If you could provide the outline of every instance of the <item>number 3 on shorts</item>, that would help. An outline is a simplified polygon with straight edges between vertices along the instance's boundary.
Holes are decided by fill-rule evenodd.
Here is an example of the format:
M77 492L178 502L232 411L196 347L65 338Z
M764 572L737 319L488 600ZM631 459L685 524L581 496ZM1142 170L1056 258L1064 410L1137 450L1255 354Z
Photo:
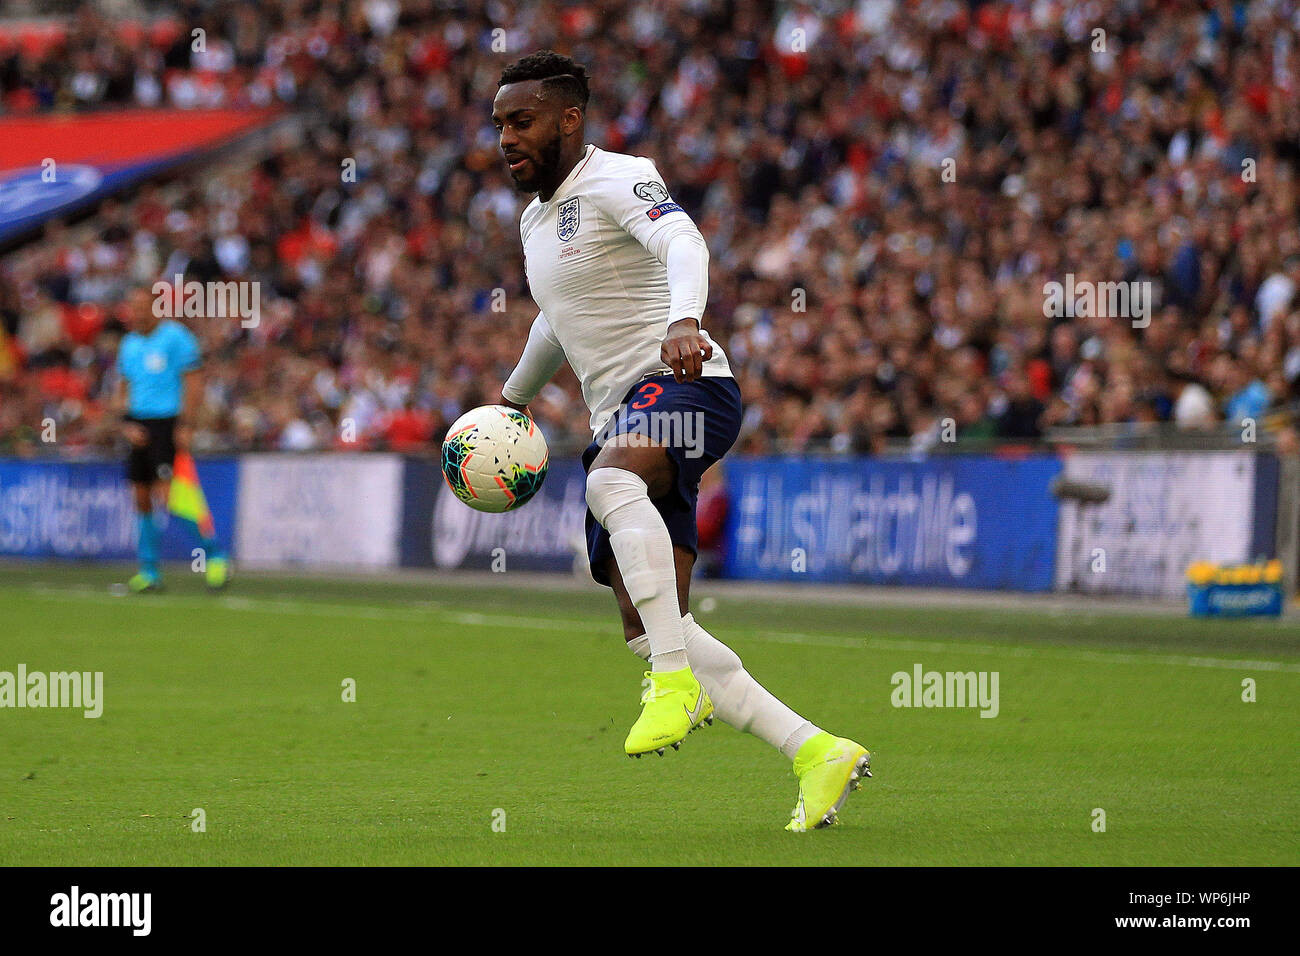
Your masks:
M630 405L634 409L641 409L649 407L655 404L658 398L663 392L663 386L656 383L647 383L640 391L640 399Z

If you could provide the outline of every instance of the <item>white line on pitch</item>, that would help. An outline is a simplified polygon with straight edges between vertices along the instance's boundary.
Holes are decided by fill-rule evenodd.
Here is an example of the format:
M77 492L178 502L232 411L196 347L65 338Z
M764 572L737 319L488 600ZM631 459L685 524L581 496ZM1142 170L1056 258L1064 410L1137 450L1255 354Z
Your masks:
M134 599L131 607L192 607L210 609L214 606L225 610L282 613L326 617L348 617L378 620L424 621L439 609L433 605L403 608L317 602L225 595L207 597L159 594L151 594ZM60 600L71 599L88 600L97 603L121 604L124 598L89 588L69 588L33 587L28 591L42 597Z
M1054 657L1108 664L1158 664L1204 668L1300 673L1300 663L1177 655L1155 652L1148 654L1053 647L1004 646L958 642L925 641L897 638L870 638L788 631L762 630L747 632L746 636L768 643L830 647L859 650L899 650L934 653L962 653L1003 657ZM549 619L446 610L429 602L418 607L401 608L231 596L211 598L149 594L134 606L159 605L209 607L215 605L229 610L419 622L435 617L466 626L485 627L515 627L562 631L617 631L613 624L575 619ZM27 590L43 597L62 599L70 597L93 600L99 603L118 602L123 599L88 588L59 588L35 586Z
M1300 663L1200 657L1160 653L1140 654L1118 651L1101 651L1053 647L998 646L952 642L932 642L887 638L861 638L781 631L758 631L751 636L769 643L822 646L856 649L902 650L935 653L963 653L1009 657L1053 656L1111 664L1163 664L1207 668L1259 670L1300 673Z

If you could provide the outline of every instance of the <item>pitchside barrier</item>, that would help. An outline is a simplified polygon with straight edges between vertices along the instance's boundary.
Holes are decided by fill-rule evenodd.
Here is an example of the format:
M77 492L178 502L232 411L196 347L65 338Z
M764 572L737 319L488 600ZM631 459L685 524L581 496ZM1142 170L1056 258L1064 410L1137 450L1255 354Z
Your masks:
M1051 589L1058 508L1048 489L1061 466L1054 457L1007 460L984 456L946 456L917 461L767 458L739 459L726 465L731 508L724 562L725 576L768 580L842 582L1043 591Z
M398 565L401 522L403 458L389 454L340 453L323 455L274 454L245 456L241 463L235 557L239 565L267 568L384 568Z
M121 561L134 559L137 528L131 495L121 462L70 462L47 460L0 459L0 557ZM213 516L219 542L228 547L235 521L240 462L232 457L201 460L196 465ZM163 517L162 553L165 559L190 560L195 541L192 526L181 519Z
M1274 454L1236 451L1087 452L1071 455L1063 461L1065 477L1099 485L1110 491L1108 501L1090 504L1066 503L1061 510L1055 582L1056 590L1180 599L1186 596L1186 569L1197 560L1230 565L1279 556L1281 470ZM1292 539L1289 564L1294 565L1296 550Z
M1292 593L1300 534L1300 462L1260 452L1088 452L1064 456L945 455L926 459L730 458L721 467L729 505L721 573L739 579L826 582L1143 595L1174 599L1185 596L1184 571L1193 560L1234 563L1281 557ZM324 569L411 567L584 572L584 475L576 460L554 461L542 492L520 511L496 516L471 511L454 498L433 461L388 454L267 454L199 460L199 473L221 539L243 567ZM119 462L0 459L0 556L125 561L134 557L135 524L129 489ZM164 557L189 560L194 542L183 522L172 518L164 533ZM1051 493L1058 478L1106 491L1094 500L1059 500Z

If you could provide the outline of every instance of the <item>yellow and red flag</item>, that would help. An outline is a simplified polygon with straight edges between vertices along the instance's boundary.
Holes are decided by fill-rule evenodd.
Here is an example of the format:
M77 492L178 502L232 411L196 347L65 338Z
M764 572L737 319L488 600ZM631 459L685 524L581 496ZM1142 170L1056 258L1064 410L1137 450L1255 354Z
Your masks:
M176 453L173 468L173 473L168 496L168 509L170 513L194 523L204 538L213 538L215 534L213 519L198 478L196 466L191 454L184 450Z

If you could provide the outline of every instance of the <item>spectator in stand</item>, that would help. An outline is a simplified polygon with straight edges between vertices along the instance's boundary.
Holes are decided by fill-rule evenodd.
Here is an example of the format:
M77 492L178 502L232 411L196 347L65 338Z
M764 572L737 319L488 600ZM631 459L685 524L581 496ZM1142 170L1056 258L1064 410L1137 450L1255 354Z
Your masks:
M263 321L256 330L207 319L192 322L205 354L203 406L195 415L195 450L420 447L510 371L535 311L523 281L517 223L523 204L504 177L487 108L502 64L525 48L558 47L585 63L604 91L587 120L593 142L656 159L675 198L698 220L711 250L709 325L736 360L747 405L742 451L880 453L888 445L924 447L948 417L963 435L1034 441L1047 427L1166 421L1223 429L1236 414L1295 411L1300 366L1300 46L1278 42L1300 29L1298 0L1238 5L1229 17L1211 0L1143 7L1124 0L1097 0L1089 15L1110 25L1107 52L1096 52L1076 6L860 3L673 5L640 0L509 9L387 1L349 5L211 0L131 31L87 3L54 43L0 45L0 106L8 112L278 105L302 117L302 139L278 138L249 170L232 158L189 178L142 186L6 255L0 267L0 449L54 452L113 444L102 410L116 383L117 310L126 287L183 269L190 278L261 282ZM1121 318L1045 315L1043 286L1071 274L1083 282L1149 282L1155 303L1146 329ZM566 369L535 409L557 449L585 445L577 383ZM71 443L48 448L31 439L47 417ZM206 30L206 50L193 50L188 25ZM347 159L356 162L355 184L339 177ZM499 26L512 54L493 52ZM787 40L803 29L803 53Z

